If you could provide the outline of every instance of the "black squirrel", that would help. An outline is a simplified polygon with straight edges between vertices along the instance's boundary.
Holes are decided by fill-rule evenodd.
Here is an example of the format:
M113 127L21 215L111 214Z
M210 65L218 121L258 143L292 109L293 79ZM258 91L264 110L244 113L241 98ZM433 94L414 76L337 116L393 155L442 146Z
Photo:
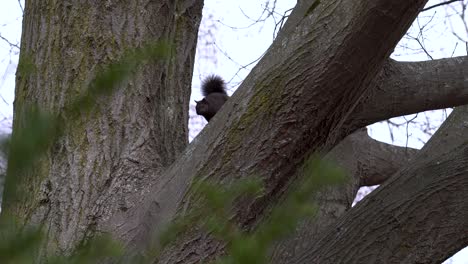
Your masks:
M196 102L196 113L203 116L209 122L210 120L219 110L228 99L229 97L226 92L226 85L223 79L216 75L211 75L204 79L201 87L202 93L205 97L201 100Z

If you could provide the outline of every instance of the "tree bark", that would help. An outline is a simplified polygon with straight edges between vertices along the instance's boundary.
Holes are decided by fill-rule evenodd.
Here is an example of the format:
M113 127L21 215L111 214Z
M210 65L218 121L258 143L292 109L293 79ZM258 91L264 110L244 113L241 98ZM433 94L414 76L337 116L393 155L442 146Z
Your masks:
M32 195L15 204L5 200L4 209L28 223L43 223L47 228L49 248L68 253L81 240L103 230L100 223L115 213L136 206L127 198L132 194L142 194L143 187L160 179L160 172L170 165L188 144L188 107L198 27L200 22L203 1L177 1L177 5L172 1L129 1L117 2L80 0L76 1L26 1L24 15L20 64L29 59L36 67L34 72L27 75L19 68L17 76L13 133L20 128L22 107L36 103L41 109L56 112L62 111L65 105L82 93L95 76L98 68L116 61L128 49L139 47L150 41L170 41L173 51L169 60L159 61L134 69L134 74L121 84L119 90L112 95L99 99L99 103L89 115L80 115L77 120L66 120L65 134L54 147L42 159L30 175L23 175L22 188Z
M294 260L298 263L320 263L329 261L322 259L313 259L313 254L309 254L312 248L319 247L321 243L318 239L323 231L330 227L350 209L352 200L358 191L358 187L381 184L396 172L411 164L418 151L413 149L393 146L370 139L364 131L358 131L345 139L325 157L331 159L344 169L350 177L344 186L332 188L323 191L314 198L318 205L318 214L312 219L306 219L299 224L294 235L278 243L273 250L271 263L290 263ZM465 102L467 89L465 69L459 64L465 64L467 56L436 61L407 63L390 62L385 65L372 85L365 100L357 108L354 114L357 120L368 122L374 120L379 120L378 115L394 115L395 111L404 114L452 105L456 106ZM438 155L442 152L446 154L461 143L453 140L466 138L459 128L455 129L451 126L460 126L468 116L463 117L459 110L457 117L452 117L446 121L444 132L439 132L431 139L430 144L423 149L424 157L419 159L431 159L434 155ZM447 250L442 258L448 258L465 245L463 231L451 247L444 245ZM363 258L357 257L346 259L333 258L333 261L345 263L352 262L358 263L372 261L365 258L369 255L362 253ZM427 261L434 257L434 263L439 263L441 251L426 254ZM439 78L429 77L430 66L438 65L436 74ZM389 263L417 263L413 260L401 259L395 259L391 262L389 257ZM414 69L409 71L397 70L388 70L392 67ZM355 241L347 241L346 247L354 247ZM457 221L463 222L464 216L458 216ZM426 77L434 81L429 83L424 82ZM424 208L430 210L437 210L437 207ZM366 237L365 241L373 241ZM383 249L387 246L379 244ZM372 257L380 254L371 254ZM420 170L425 168L422 164ZM388 259L382 257L381 261ZM448 65L458 65L454 67ZM448 140L449 135L452 140ZM351 229L355 227L345 227Z
M468 202L468 137L468 126L464 125L468 120L468 106L457 107L442 126L410 164L402 169L345 215L326 230L297 257L289 259L289 263L356 263L385 261L385 263L440 263L464 247L468 244Z
M309 219L305 219L298 224L294 233L277 243L272 250L270 263L290 263L291 259L304 254L316 243L318 237L326 228L334 223L350 209L358 191L360 186L373 185L382 183L410 161L418 152L418 150L407 148L394 146L376 141L368 136L366 129L361 129L346 138L326 155L325 159L333 161L338 166L343 169L348 177L344 184L337 186L332 186L321 191L312 197L310 201L315 202L318 210L315 216Z
M361 130L337 146L344 138L361 127L398 115L468 103L466 76L466 57L433 62L401 63L388 60L389 55L427 1L385 0L363 1L299 1L283 29L266 54L242 85L193 142L187 147L188 98L198 29L203 0L109 3L79 0L72 3L26 2L21 60L31 59L37 68L33 74L25 76L18 72L16 92L14 134L20 127L21 107L36 102L44 109L59 111L91 81L97 66L115 61L126 48L140 46L147 41L169 39L174 45L170 60L140 67L112 96L105 97L91 115L83 115L77 120L68 120L66 133L39 163L34 174L26 175L22 186L32 194L19 203L6 203L6 210L20 217L28 224L41 223L48 228L48 249L69 253L78 242L99 232L109 232L131 249L142 250L154 234L158 234L178 214L191 209L194 203L188 188L193 179L210 179L226 185L237 179L260 176L265 184L266 195L246 203L233 214L236 222L246 230L252 230L267 217L269 209L282 199L293 182L303 177L298 169L313 152L325 154L336 147L328 156L346 168L351 180L343 189L326 190L319 194L319 214L317 219L302 223L294 243L279 243L272 253L273 262L291 263L361 261L379 256L378 246L382 247L382 236L395 231L388 257L390 263L427 259L425 254L442 260L442 250L435 250L419 239L414 246L408 246L413 230L424 232L431 243L440 245L449 233L457 238L439 248L445 250L444 258L467 241L457 225L466 212L451 209L466 209L465 172L466 145L439 159L445 163L435 166L437 150L418 154L418 161L414 161L416 151L393 147L373 141ZM224 254L224 243L194 229L163 253L160 263L195 263L212 259ZM383 182L389 178L389 183L357 208L348 210L359 186ZM390 178L392 174L410 160L413 165ZM387 219L385 228L378 230L378 220ZM446 172L441 170L452 163L458 167ZM437 227L443 227L443 239L438 239ZM438 214L436 208L442 207L449 213ZM430 75L432 66L439 68L437 74ZM351 227L359 229L362 233L351 232ZM449 227L441 224L448 217ZM364 221L362 215L375 218Z
M375 122L393 117L435 109L439 109L458 106L466 104L468 97L468 78L468 57L464 56L430 61L418 62L397 62L392 60L388 60L371 86L372 90L367 93L366 99L361 101L354 114L356 119L362 120L365 124ZM367 110L372 108L372 112Z
M141 208L136 208L119 218L126 220L110 223L118 229L115 233L129 234L142 221L146 229L143 234L152 233L152 228L158 229L171 220L179 208L191 208L191 194L185 194L192 178L199 177L208 178L226 184L234 178L244 178L253 175L262 177L266 185L266 195L243 206L242 210L235 211L238 224L248 229L253 227L261 221L265 209L281 197L295 178L295 170L310 153L320 151L327 152L345 136L357 128L350 115L393 48L404 33L425 2L419 1L392 3L388 1L376 1L362 3L333 1L319 4L316 10L306 14L293 29L288 38L276 40L265 56L223 108L195 140L180 159L169 169L162 184L152 190ZM165 263L191 263L211 257L222 252L222 247L209 236L195 232L181 242L169 251L160 262ZM134 243L147 237L124 237Z

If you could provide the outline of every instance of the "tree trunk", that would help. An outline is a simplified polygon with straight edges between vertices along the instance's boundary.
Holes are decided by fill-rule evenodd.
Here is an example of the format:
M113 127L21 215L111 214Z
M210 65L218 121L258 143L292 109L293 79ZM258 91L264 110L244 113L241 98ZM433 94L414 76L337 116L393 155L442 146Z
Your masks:
M444 145L444 149L460 146L448 155L439 158L437 149L418 151L393 147L369 139L362 129L348 137L353 132L369 124L395 116L468 103L468 58L454 58L432 62L402 63L389 60L389 55L427 1L385 0L361 1L299 1L279 35L263 58L223 108L193 142L187 147L187 120L190 83L202 1L189 0L171 4L161 1L129 4L76 1L72 4L54 3L27 3L24 17L21 62L30 57L37 68L31 76L24 76L18 71L16 94L14 132L20 128L21 106L36 102L44 109L58 111L92 79L97 65L106 64L118 58L126 48L139 46L148 40L169 39L174 45L171 59L135 69L135 74L113 95L103 99L92 115L83 115L68 124L66 133L41 161L22 187L32 194L20 203L7 202L6 210L20 217L27 223L43 223L49 228L49 249L70 252L79 241L100 232L108 231L130 248L140 250L148 243L151 234L158 234L177 214L191 209L195 202L187 187L197 177L227 184L236 179L260 176L265 184L265 196L249 201L235 211L234 219L246 230L253 230L267 218L269 209L284 197L292 183L304 177L298 169L312 153L326 154L346 169L351 179L346 186L323 191L318 195L319 213L316 219L302 222L293 238L278 243L272 251L272 263L356 263L385 256L388 263L406 263L440 261L468 243L461 224L466 210L466 146L455 142ZM195 229L179 238L178 243L163 253L160 263L196 263L218 257L224 253L224 243ZM392 177L381 189L356 208L350 209L351 202L359 186L383 182ZM411 244L415 231L422 231L429 241ZM428 244L441 245L449 233L454 240L435 250ZM432 142L443 142L445 136L439 133ZM448 213L435 215L442 205ZM390 242L389 251L382 255L379 249L386 248ZM384 228L379 229L382 219L386 220ZM455 165L452 170L443 170L451 164ZM453 118L449 125L462 121ZM384 240L391 230L392 239ZM455 136L462 130L452 129Z
M203 1L178 1L178 7L171 1L130 1L117 2L80 0L76 1L27 1L24 14L20 64L30 59L37 69L27 76L18 68L15 103L14 132L20 128L21 112L22 107L36 103L42 109L58 112L63 111L64 106L82 93L95 76L98 68L116 61L128 49L139 47L150 41L169 41L174 51L169 60L160 61L134 69L134 74L120 85L120 89L112 95L101 98L91 114L82 114L75 120L66 120L65 134L59 141L41 160L31 175L23 175L22 188L32 195L17 203L5 202L5 210L11 212L28 223L41 223L47 226L49 237L49 247L68 253L82 239L106 228L100 223L120 211L125 211L136 205L129 198L134 194L142 194L143 187L158 181L161 171L168 167L188 144L188 109L195 51Z

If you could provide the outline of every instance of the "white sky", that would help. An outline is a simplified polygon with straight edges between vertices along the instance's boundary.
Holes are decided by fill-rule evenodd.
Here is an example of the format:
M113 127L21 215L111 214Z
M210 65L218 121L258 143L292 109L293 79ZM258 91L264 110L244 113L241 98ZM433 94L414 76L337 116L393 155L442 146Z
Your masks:
M200 99L199 86L202 79L210 73L215 73L225 78L232 93L253 67L256 63L250 64L259 58L270 45L273 39L273 30L283 13L295 5L295 1L289 0L277 1L275 20L271 19L261 22L254 22L267 16L262 14L267 0L239 0L235 1L205 0L204 19L201 29L193 79L193 88L192 95L193 99ZM391 57L397 60L412 61L431 59L422 50L417 41L411 37L425 36L419 39L433 59L466 55L467 51L462 41L468 41L468 31L464 26L462 18L455 12L460 9L460 3L454 3L449 6L442 6L423 13L413 25L408 34L400 43ZM369 132L372 137L382 141L399 145L421 148L430 136L423 133L421 129L428 129L433 133L450 112L441 110L405 117L392 119L392 123L405 124L407 120L412 120L416 123L389 129L388 123L375 124L369 127ZM8 45L6 41L0 38L0 123L0 130L9 131L13 110L15 75L18 58L19 50ZM0 35L12 43L19 46L21 34L22 11L17 0L1 0L0 17ZM444 263L463 264L468 264L468 250L466 249ZM441 2L441 0L430 0L427 6L431 6ZM24 0L20 3L24 7ZM465 17L465 25L468 24Z
M11 48L9 44L5 40L0 38L0 121L9 123L8 120L11 120L13 111L14 90L15 80L15 75L18 59L19 51L16 47ZM0 11L0 36L8 40L9 42L19 46L21 35L22 12L17 1L11 0L1 0ZM0 131L9 131L10 124L2 124L0 127ZM24 0L22 0L22 4L24 7Z

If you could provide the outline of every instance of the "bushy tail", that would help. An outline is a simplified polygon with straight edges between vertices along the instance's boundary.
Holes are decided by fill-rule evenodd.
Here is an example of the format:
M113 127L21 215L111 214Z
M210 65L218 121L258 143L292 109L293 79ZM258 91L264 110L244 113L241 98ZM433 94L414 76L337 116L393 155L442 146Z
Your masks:
M212 93L218 93L227 94L226 92L226 88L224 80L219 76L215 75L211 75L204 79L202 83L202 93L205 97L206 96Z

